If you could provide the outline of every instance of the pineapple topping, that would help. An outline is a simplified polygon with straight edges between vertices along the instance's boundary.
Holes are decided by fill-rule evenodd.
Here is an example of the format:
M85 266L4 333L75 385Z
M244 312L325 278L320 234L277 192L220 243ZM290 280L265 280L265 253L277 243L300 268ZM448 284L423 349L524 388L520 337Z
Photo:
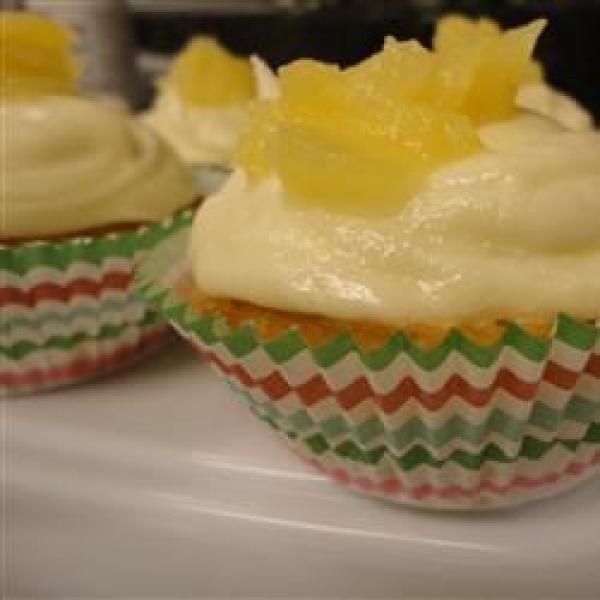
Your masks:
M5 11L0 14L0 57L2 62L0 70L0 97L12 97L35 96L45 94L75 94L79 68L72 52L73 35L69 29L52 20L34 13Z
M215 40L207 37L198 37L191 40L174 61L166 82L172 84L183 99L191 105L201 107L217 107L240 104L255 97L255 83L250 61L232 55Z
M236 164L256 179L275 173L295 201L318 204L330 210L375 215L397 212L419 188L430 173L442 165L477 152L481 148L476 128L482 124L509 118L515 113L515 96L520 85L542 79L541 70L531 57L537 39L546 24L542 21L504 32L494 23L486 20L472 21L454 15L440 22L431 52L415 41L400 42L388 37L381 52L352 67L345 69L311 60L298 60L279 70L281 93L278 99L256 102L248 126L242 136L236 152Z

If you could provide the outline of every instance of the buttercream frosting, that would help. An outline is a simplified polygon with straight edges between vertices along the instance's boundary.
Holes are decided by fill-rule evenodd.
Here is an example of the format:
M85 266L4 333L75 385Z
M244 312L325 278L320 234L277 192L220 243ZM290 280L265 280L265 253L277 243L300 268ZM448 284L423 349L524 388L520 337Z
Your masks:
M161 135L186 162L194 164L207 163L228 165L239 134L244 125L246 113L246 105L236 105L221 107L200 107L191 105L183 101L170 83L164 83L152 109L142 116L143 121Z
M526 84L519 89L516 99L516 106L553 119L568 129L575 131L584 131L593 128L593 121L591 116L575 99L543 82Z
M3 167L3 181L0 198L2 207L1 238L36 238L45 234L60 234L116 224L160 220L194 200L194 180L187 169L155 134L120 111L101 103L74 96L45 96L0 102L0 108L3 130L0 157Z
M240 171L235 172L220 192L208 199L197 215L191 239L190 263L197 286L211 296L236 298L267 307L398 325L414 322L446 322L489 315L506 317L564 312L583 317L598 317L600 308L600 134L592 131L572 133L551 120L531 115L487 126L480 131L484 151L435 171L408 204L391 217L366 217L332 212L312 204L293 202L275 175L253 183Z

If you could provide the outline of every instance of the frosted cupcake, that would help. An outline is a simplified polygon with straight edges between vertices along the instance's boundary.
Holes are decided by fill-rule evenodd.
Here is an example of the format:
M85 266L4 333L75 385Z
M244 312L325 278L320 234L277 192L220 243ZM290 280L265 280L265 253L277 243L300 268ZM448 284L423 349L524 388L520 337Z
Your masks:
M349 70L303 60L280 70L281 98L258 105L238 150L238 171L199 210L193 228L163 242L141 267L140 289L233 385L254 413L274 428L300 456L336 480L366 494L426 507L466 508L503 506L548 496L584 480L600 469L600 184L600 135L592 131L571 131L555 120L515 108L518 89L542 80L541 70L530 58L543 22L504 32L488 21L475 23L456 17L441 22L432 53L415 42L387 41L383 51Z
M271 94L273 76L267 66L255 56L250 59L234 56L212 38L198 37L191 40L174 60L167 76L158 83L158 95L152 107L143 117L144 121L160 134L185 161L195 167L202 188L210 191L217 187L232 165L232 159L239 135L245 124L250 103L260 94Z
M186 216L179 211L194 204L195 189L192 175L159 138L120 111L76 95L77 66L70 52L70 33L60 25L33 14L1 14L1 50L6 59L0 81L0 113L4 125L0 153L3 169L3 183L0 195L2 218L0 225L0 396L8 396L66 385L120 368L159 347L167 340L169 327L135 298L131 284L134 264L149 246L186 224Z

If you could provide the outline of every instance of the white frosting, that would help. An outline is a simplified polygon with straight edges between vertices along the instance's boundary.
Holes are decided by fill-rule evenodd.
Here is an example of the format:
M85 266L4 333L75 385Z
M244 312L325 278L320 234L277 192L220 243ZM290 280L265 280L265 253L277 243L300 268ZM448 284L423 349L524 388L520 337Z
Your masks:
M528 110L555 120L568 129L575 131L584 131L593 128L593 121L590 114L573 98L556 90L544 83L527 84L519 89L516 100L516 105L520 108Z
M251 55L250 60L257 86L257 97L260 99L275 99L279 97L281 93L278 78L265 61L255 55Z
M210 164L229 165L240 133L244 126L248 107L247 103L232 106L218 107L199 107L191 105L183 101L173 86L168 83L162 83L158 95L152 108L142 116L143 120L166 140L171 146L186 162L197 165L206 163ZM256 56L251 56L251 63L256 83L258 98L271 98L278 94L278 84L275 76L266 63Z
M244 125L246 116L246 106L242 105L218 108L195 107L184 102L169 84L164 83L152 109L141 118L168 142L173 149L187 162L193 164L205 163L220 164L229 164L231 156L240 132Z
M252 185L242 172L236 172L218 194L207 200L196 217L189 253L196 284L210 295L237 298L265 306L350 319L368 320L401 325L410 322L453 321L489 313L510 316L564 312L586 317L600 314L600 133L566 133L550 121L524 117L483 129L484 152L435 172L406 207L393 217L370 218L334 213L293 202L275 177Z
M188 170L156 135L123 113L100 103L76 97L48 97L0 102L0 115L3 125L0 159L3 167L0 201L3 209L0 238L34 238L44 234L60 234L113 224L160 220L194 200L194 180Z

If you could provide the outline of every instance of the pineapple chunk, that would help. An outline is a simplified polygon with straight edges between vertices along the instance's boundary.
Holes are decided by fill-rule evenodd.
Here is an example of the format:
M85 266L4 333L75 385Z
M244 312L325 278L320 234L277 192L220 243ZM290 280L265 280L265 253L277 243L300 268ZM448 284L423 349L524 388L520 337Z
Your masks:
M71 47L73 36L70 30L58 23L33 13L1 12L0 17L0 51L3 58L3 63L0 75L0 96L7 97L46 94L69 94L76 92L76 83L79 70L78 65L72 54Z
M355 66L347 69L344 73L348 87L356 93L367 98L380 97L382 90L386 90L388 100L415 100L419 98L423 91L436 66L434 56L416 40L400 42L391 37L386 37L382 51Z
M272 140L276 133L280 118L279 108L276 101L270 100L256 102L250 109L248 123L239 136L233 159L234 163L244 168L248 175L257 179L268 175L271 171L271 152Z
M233 105L243 103L253 98L256 93L253 72L249 61L232 55L214 39L205 37L198 37L193 39L175 59L167 79L175 88L180 96L191 105L206 107Z
M448 17L440 22L434 41L434 49L440 65L428 95L430 101L437 103L467 115L477 124L506 119L516 112L515 98L519 87L526 83L539 81L542 77L541 68L531 58L535 44L545 25L545 21L539 20L526 26L510 30L503 33L495 23L485 20L473 22L461 17Z
M439 156L445 160L468 153L479 147L475 133L468 121L464 116L409 102L402 98L394 98L373 87L373 93L367 91L363 82L357 79L355 84L346 82L345 72L300 60L281 71L282 95L278 104L279 118L285 122L299 126L334 144L342 144L350 150L359 151L383 158L403 159L407 156L414 156L421 160L434 160ZM291 86L289 80L297 80L299 85Z
M426 174L438 166L471 153L480 148L479 141L467 119L461 116L397 102L393 107L389 105L347 114L332 114L319 120L287 119L271 138L272 163L283 183L289 190L304 198L318 198L333 208L346 207L354 212L385 212L397 210L415 193Z
M236 163L244 168L250 176L262 177L274 172L294 199L316 203L333 210L375 215L399 210L419 188L426 177L439 166L478 151L481 147L475 126L508 117L514 113L516 92L520 84L540 78L541 70L530 58L535 42L544 26L542 21L504 33L491 21L472 22L459 17L451 17L441 22L432 52L415 42L399 42L388 38L380 53L347 70L310 60L298 60L279 70L281 94L278 99L256 104L237 152Z
M244 167L250 176L261 177L275 171L284 185L295 197L324 203L333 210L347 209L353 212L380 214L395 211L416 192L424 177L437 166L477 151L481 146L473 128L464 116L440 111L434 108L414 106L400 102L383 104L358 102L348 112L330 112L327 104L293 112L296 104L258 103L251 115L249 128L242 135L235 161Z
M380 215L397 212L402 202L411 197L417 190L426 170L422 162L408 155L403 162L390 157L372 155L367 152L351 151L344 145L320 138L303 128L286 124L271 141L272 157L273 164L284 186L295 200L311 205L325 207L329 210L367 215ZM398 171L403 172L403 176L398 176Z
M501 29L498 24L491 20L483 18L478 20L473 20L457 15L450 15L441 19L437 25L434 36L433 45L434 52L439 55L450 53L459 48L463 49L467 48L472 44L484 40L492 40L498 38L502 33Z

